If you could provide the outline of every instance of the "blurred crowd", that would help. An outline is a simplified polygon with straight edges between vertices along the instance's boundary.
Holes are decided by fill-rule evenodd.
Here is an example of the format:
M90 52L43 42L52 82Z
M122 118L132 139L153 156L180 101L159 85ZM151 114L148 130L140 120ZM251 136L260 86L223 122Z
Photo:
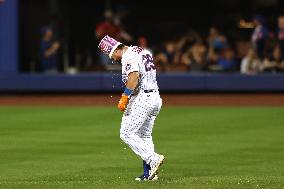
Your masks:
M149 45L147 36L142 36L134 37L126 31L121 23L120 16L107 9L104 15L104 20L97 24L94 30L94 35L97 42L105 35L109 35L122 42L128 45L137 45L148 49L153 53L156 66L159 72L238 72L250 75L264 72L269 73L277 73L284 72L284 16L279 16L277 22L277 27L273 30L267 28L264 16L259 15L254 16L252 26L250 40L240 42L234 39L229 40L224 31L217 27L213 26L209 28L205 36L194 30L189 31L181 35L166 39L162 44L157 45L153 44ZM60 44L53 36L53 32L51 28L44 28L42 32L42 37L40 53L41 57L40 63L44 72L56 72L58 65L56 58L60 48ZM112 69L113 65L107 56L98 52L95 59L99 63L94 65L94 71L100 71Z
M170 39L163 44L162 48L157 50L155 54L155 58L156 64L161 72L177 71L200 72L239 72L242 74L257 74L262 72L271 73L279 73L284 72L284 16L278 16L278 27L273 31L269 31L265 24L265 18L260 15L256 15L254 18L253 23L254 28L251 34L251 40L246 42L239 43L233 39L233 41L229 41L224 33L215 27L211 27L206 36L202 36L196 32L192 31L175 39Z

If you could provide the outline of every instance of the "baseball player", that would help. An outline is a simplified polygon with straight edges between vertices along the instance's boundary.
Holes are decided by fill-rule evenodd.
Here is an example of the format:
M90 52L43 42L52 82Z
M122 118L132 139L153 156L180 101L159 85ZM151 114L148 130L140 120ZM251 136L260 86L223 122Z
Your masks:
M162 100L159 94L156 78L156 71L152 55L150 52L140 47L134 46L126 46L123 44L108 36L105 36L100 42L99 46L98 46L101 51L108 55L111 60L121 62L122 66L122 80L125 85L125 89L118 104L118 108L124 113L121 122L120 137L136 154L142 158L143 162L144 173L135 180L157 180L157 172L164 160L164 156L159 154L154 151L154 146L152 138L152 131L155 120L162 106Z

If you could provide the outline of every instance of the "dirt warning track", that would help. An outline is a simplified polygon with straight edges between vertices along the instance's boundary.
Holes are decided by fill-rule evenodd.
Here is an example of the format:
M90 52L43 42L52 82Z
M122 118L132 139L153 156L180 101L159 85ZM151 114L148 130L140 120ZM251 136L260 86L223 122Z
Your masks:
M217 94L162 94L161 95L163 99L163 104L167 106L284 106L284 94ZM110 93L106 94L69 94L71 95L65 94L37 95L0 95L0 105L3 106L116 106L117 103L120 97L120 94L113 94Z

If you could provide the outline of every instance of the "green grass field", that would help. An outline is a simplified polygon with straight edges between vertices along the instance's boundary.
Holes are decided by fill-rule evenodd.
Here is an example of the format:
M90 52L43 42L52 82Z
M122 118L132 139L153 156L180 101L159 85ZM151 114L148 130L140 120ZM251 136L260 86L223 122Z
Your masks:
M106 107L0 107L0 188L61 188L118 188L124 189L145 188L149 189L164 188L222 189L235 188L284 188L284 108L254 107L232 108L224 107L164 107L156 122L154 129L154 136L157 152L166 155L166 161L159 173L160 179L156 182L135 182L134 178L142 172L142 161L122 143L119 137L119 132L121 113L114 108Z

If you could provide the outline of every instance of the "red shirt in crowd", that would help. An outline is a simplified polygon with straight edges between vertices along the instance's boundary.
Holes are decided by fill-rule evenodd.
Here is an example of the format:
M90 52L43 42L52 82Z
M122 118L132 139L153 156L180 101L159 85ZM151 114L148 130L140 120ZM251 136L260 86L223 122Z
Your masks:
M109 22L103 22L99 24L98 24L96 28L96 34L98 38L101 38L105 36L106 35L108 35L116 39L117 40L121 39L120 38L121 31L120 27L113 24Z

